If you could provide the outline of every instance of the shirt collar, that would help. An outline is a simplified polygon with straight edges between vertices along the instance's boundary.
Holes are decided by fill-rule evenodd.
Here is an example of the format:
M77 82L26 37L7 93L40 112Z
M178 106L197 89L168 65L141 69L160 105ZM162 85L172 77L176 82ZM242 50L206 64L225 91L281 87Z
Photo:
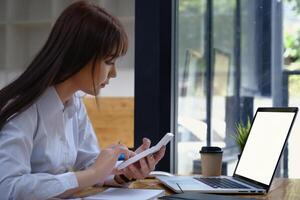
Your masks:
M56 114L60 112L63 113L63 112L67 112L68 116L70 117L75 113L74 96L67 101L64 105L59 96L54 86L50 86L52 87L47 88L43 95L41 97L39 101L40 105L41 103L42 108L46 110L48 114L52 116L54 114Z

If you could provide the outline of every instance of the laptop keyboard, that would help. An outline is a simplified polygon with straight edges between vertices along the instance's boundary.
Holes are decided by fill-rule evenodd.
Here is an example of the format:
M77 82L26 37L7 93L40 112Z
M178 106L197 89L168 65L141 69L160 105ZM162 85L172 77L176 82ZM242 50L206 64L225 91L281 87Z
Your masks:
M248 187L243 185L230 180L225 178L194 178L197 180L210 186L214 188L244 188L246 189L250 187Z

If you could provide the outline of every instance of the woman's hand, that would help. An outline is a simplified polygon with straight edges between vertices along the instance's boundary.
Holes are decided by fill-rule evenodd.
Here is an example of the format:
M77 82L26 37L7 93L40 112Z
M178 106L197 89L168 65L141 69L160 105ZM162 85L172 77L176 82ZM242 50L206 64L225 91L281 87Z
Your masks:
M114 145L107 148L101 149L101 151L97 159L94 164L90 167L94 172L98 180L98 181L102 181L108 176L112 174L118 174L120 173L115 167L117 161L120 154L124 154L126 159L130 158L128 157L134 152L129 151L127 147L124 145L118 144L120 145Z
M156 165L163 157L165 153L165 147L162 147L159 151L154 154L141 159L139 162L134 163L122 170L122 172L129 180L134 179L142 179L146 178L149 174L150 172L154 170ZM137 154L149 148L151 144L150 140L146 138L143 139L143 144L134 152L130 152L129 157L132 157Z
M63 193L64 194L59 195L60 198L63 198L67 197L77 191L84 188L89 187L98 183L103 182L107 177L108 176L112 174L117 174L118 172L115 168L116 163L120 154L124 154L126 159L128 159L130 154L132 154L132 152L128 150L126 146L122 145L116 145L106 148L102 149L99 155L94 164L85 170L75 172L76 177L78 182L78 188L68 190Z

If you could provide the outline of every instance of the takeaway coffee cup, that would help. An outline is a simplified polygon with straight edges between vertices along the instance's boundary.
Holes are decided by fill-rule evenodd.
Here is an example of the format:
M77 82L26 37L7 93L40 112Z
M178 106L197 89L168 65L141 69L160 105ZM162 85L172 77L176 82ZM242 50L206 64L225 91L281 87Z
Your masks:
M200 152L201 156L201 164L202 172L201 172L203 176L219 176L221 175L222 161L222 156L223 152L221 148L217 147L211 147L205 146L204 148L203 146Z

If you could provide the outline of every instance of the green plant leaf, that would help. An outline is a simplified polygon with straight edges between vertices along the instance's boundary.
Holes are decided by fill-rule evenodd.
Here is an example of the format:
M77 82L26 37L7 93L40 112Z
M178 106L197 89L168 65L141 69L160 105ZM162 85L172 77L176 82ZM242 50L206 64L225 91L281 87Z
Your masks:
M242 122L240 122L236 123L236 125L234 137L235 140L237 145L239 146L240 150L241 151L242 151L245 145L248 138L249 133L251 126L251 121L249 117L247 117L247 121L245 126Z

